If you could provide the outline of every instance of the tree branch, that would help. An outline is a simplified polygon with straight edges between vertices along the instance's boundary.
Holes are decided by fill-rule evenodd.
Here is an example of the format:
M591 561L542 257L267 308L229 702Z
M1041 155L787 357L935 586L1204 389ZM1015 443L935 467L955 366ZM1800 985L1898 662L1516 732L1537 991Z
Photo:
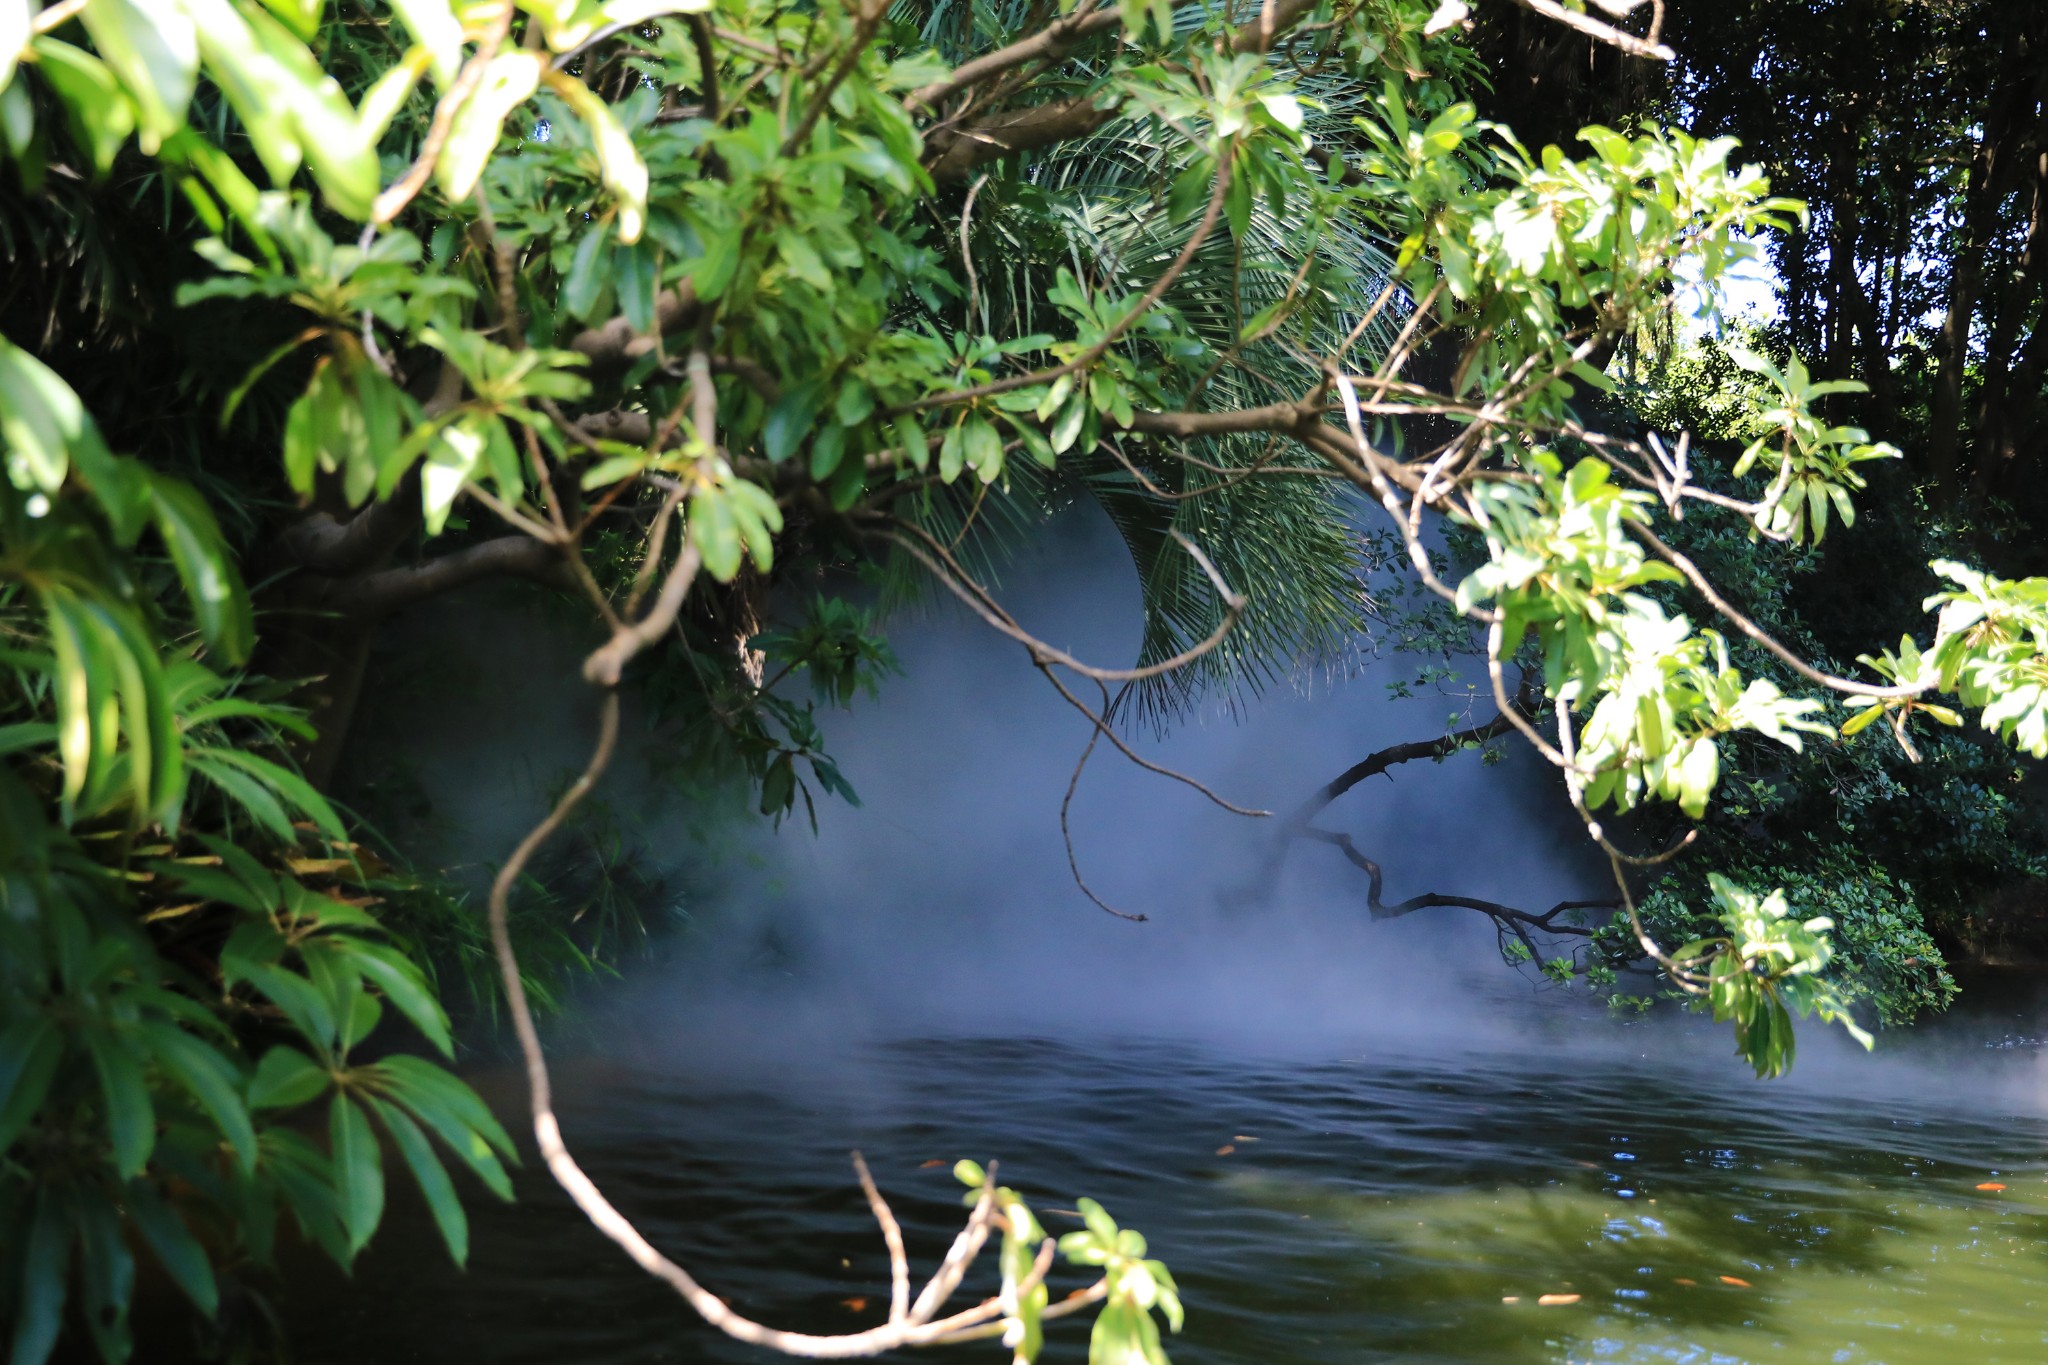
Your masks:
M935 108L952 95L1015 68L1038 60L1055 61L1088 38L1119 26L1122 11L1114 5L1092 10L1085 4L1032 37L993 51L960 65L947 79L914 90L904 100L905 111L913 114L921 107Z
M288 526L279 538L280 547L296 566L323 575L338 577L362 572L393 550L420 522L419 500L399 490L390 498L371 502L345 521L319 510Z
M411 566L390 568L336 585L323 597L321 604L351 616L376 618L398 608L491 577L518 577L556 587L570 586L559 547L521 533L491 539Z
M1513 726L1506 714L1497 714L1488 722L1430 740L1402 743L1379 750L1346 770L1321 788L1290 815L1283 827L1283 838L1292 838L1308 833L1309 822L1333 802L1353 788L1373 776L1383 775L1393 766L1422 759L1439 760L1474 744L1482 744L1507 732Z
M936 181L961 180L981 165L1012 154L1086 136L1116 117L1119 105L1097 106L1104 93L1093 93L995 113L959 127L941 126L927 131L927 169ZM1040 57L1054 61L1082 40L1118 25L1120 10L1085 11L1055 23L1041 34L963 65L947 80L913 93L906 99L906 108L914 109L921 103L934 104L963 88ZM1277 35L1296 27L1314 8L1313 0L1279 0L1258 21L1235 28L1230 47L1239 54L1259 52Z
M623 369L658 346L660 337L695 326L703 311L692 281L686 279L656 296L654 327L646 334L636 331L622 315L579 334L569 342L568 349L585 356L593 373L604 374Z

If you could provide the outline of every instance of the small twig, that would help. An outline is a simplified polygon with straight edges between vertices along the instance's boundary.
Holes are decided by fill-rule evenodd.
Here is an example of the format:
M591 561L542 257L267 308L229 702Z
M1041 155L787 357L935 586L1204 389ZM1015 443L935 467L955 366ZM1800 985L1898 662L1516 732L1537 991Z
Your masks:
M1105 669L1089 665L1025 631L982 590L970 591L963 583L970 582L954 562L951 573L923 549L895 531L870 532L896 544L923 565L938 580L994 628L1028 648L1036 662L1056 664L1097 682L1135 682L1161 676L1203 657L1221 643L1250 604L1226 585L1206 555L1184 536L1174 532L1176 538L1204 570L1225 600L1226 612L1223 622L1205 640L1159 663L1128 669ZM943 559L952 559L949 552L920 528L908 523L899 523L928 544Z
M1133 922L1147 922L1149 917L1141 913L1128 913L1110 905L1089 886L1079 867L1070 824L1070 809L1083 771L1103 731L1103 726L1098 724L1091 727L1088 740L1073 770L1060 807L1060 825L1066 854L1073 880L1086 897L1099 908L1116 917ZM1102 694L1103 714L1105 718L1113 707L1106 685L1098 684Z
M1232 813L1250 818L1271 818L1272 811L1239 806L1227 800L1195 778L1150 761L1137 754L1115 731L1106 717L1097 715L1062 683L1047 662L1034 660L1046 678L1068 703L1087 717L1121 754L1138 767L1188 786L1218 806Z
M910 1309L908 1323L923 1326L952 1294L985 1241L995 1209L994 1195L997 1188L996 1163L989 1162L981 1191L966 1225L957 1236L938 1269Z

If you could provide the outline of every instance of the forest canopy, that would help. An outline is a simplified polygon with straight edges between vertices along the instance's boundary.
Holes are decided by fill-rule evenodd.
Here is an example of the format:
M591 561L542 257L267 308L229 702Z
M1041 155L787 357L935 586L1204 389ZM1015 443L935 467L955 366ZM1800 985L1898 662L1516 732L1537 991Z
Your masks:
M1181 1311L1171 1275L1098 1207L1056 1244L994 1172L963 1165L973 1207L954 1253L914 1300L896 1249L889 1322L843 1338L793 1335L744 1319L642 1237L578 1168L555 1121L532 1005L561 985L544 957L580 955L529 870L606 771L626 688L674 718L678 769L739 776L767 818L856 797L816 725L892 667L863 576L948 594L1017 648L1103 744L1143 763L1123 732L1337 657L1375 616L1439 683L1454 663L1475 679L1472 724L1363 761L1355 772L1511 739L1540 753L1614 874L1611 900L1533 912L1441 895L1385 906L1377 862L1310 818L1348 788L1341 778L1283 832L1333 842L1370 874L1372 914L1458 906L1490 917L1507 957L1601 988L1636 967L1725 1022L1760 1075L1791 1065L1793 1016L1902 1022L1953 994L1933 932L1962 945L1985 894L2048 869L2015 756L2048 757L2048 590L2029 537L2044 430L2048 64L2038 8L1949 0L1762 4L1369 0L778 4L763 0L0 0L0 445L0 1301L16 1365L40 1365L68 1332L122 1361L138 1250L208 1316L287 1228L347 1267L382 1221L387 1178L406 1172L458 1262L469 1238L456 1174L506 1198L512 1137L455 1073L456 1013L508 1019L527 1067L538 1154L605 1234L723 1331L791 1354L843 1356L988 1336L1032 1360L1046 1320L1091 1308L1099 1358L1157 1361ZM378 626L412 604L502 578L560 597L600 633L581 669L604 718L589 766L505 859L480 911L432 883L332 797ZM1072 502L1096 505L1127 543L1145 598L1140 656L1092 663L1028 634L991 586L1002 547ZM1768 260L1781 288L1779 319L1731 317L1728 281ZM943 1316L973 1257L998 1233L1001 1292ZM1103 1274L1080 1298L1047 1302L1054 1250ZM1844 69L1829 56L1853 41L1887 56Z

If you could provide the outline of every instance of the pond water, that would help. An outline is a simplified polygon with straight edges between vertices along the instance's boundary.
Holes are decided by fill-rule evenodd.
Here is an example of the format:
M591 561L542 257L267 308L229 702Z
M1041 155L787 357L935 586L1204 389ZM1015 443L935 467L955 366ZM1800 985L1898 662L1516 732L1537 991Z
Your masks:
M1831 1061L1826 1085L1784 1086L1689 1074L1707 1043L1672 1031L1648 1051L1536 1046L1411 1056L1254 1057L1188 1045L944 1039L861 1045L799 1085L763 1089L690 1067L593 1061L566 1069L565 1126L593 1173L644 1231L744 1312L789 1327L829 1332L876 1324L886 1308L887 1270L880 1239L846 1168L846 1148L861 1147L909 1231L913 1257L931 1267L960 1219L953 1159L1001 1155L1004 1177L1045 1209L1067 1209L1085 1192L1145 1234L1182 1283L1189 1320L1168 1348L1179 1365L1364 1362L1944 1365L2048 1360L2048 1127L2031 1101L2038 1059L2027 1049L1986 1049L1966 1067L1952 1045L1872 1070L1867 1086ZM608 1245L530 1168L516 1208L478 1208L470 1270L448 1268L422 1215L402 1207L347 1291L297 1290L287 1306L309 1362L676 1362L765 1360L707 1329ZM1085 1330L1072 1322L1053 1334L1048 1361L1085 1360ZM986 1344L953 1348L938 1358L1001 1358ZM1062 1269L1054 1294L1086 1281ZM1977 1043L2003 1037L1979 1019Z

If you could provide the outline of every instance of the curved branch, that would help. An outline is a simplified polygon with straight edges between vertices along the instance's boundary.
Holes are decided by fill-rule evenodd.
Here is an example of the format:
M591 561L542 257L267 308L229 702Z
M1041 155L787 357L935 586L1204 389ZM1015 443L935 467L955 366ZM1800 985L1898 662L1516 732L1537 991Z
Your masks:
M654 327L646 334L641 333L622 315L580 333L568 343L568 349L586 357L593 373L604 374L622 369L658 346L659 337L695 326L704 309L692 281L685 279L672 288L661 292L656 297Z
M1023 630L987 593L961 572L948 551L916 526L905 523L906 528L924 540L950 567L943 567L928 553L895 531L878 531L868 533L890 541L914 558L990 626L1028 648L1036 664L1056 664L1099 683L1141 681L1167 674L1201 658L1219 645L1249 606L1248 600L1227 586L1205 554L1182 534L1174 533L1176 540L1197 560L1225 602L1225 618L1210 636L1165 661L1130 669L1104 669L1089 665Z
M1514 0L1517 4L1535 13L1551 19L1605 44L1615 47L1629 55L1664 62L1674 61L1675 54L1671 48L1653 40L1647 40L1569 9L1556 0Z
M552 1104L551 1080L508 927L510 893L534 855L597 784L617 747L620 705L616 691L607 688L600 714L599 734L586 767L566 793L521 840L493 881L488 902L488 926L528 1082L535 1138L547 1168L592 1224L649 1274L669 1285L707 1322L735 1339L807 1359L845 1359L875 1356L900 1347L934 1345L958 1333L999 1322L1005 1312L1001 1300L994 1297L944 1319L930 1320L950 1297L986 1240L994 1211L995 1167L991 1162L982 1193L967 1224L909 1312L900 1318L893 1315L883 1326L843 1336L821 1336L774 1329L739 1315L651 1244L593 1183L566 1147Z
M372 205L371 224L384 225L394 220L426 183L449 136L456 115L480 86L484 75L510 33L515 7L507 2L435 109L430 126L416 159L401 178L377 196Z

